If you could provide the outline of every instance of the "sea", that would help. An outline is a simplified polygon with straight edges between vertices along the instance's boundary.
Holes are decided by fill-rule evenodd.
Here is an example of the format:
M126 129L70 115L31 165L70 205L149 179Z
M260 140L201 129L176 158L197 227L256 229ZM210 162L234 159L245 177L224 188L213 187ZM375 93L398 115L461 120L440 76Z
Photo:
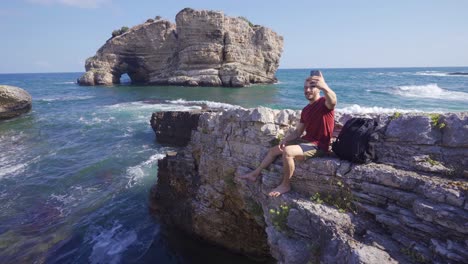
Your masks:
M103 87L77 86L76 81L83 73L0 74L0 84L17 86L28 91L33 97L33 111L13 119L0 121L0 263L241 263L251 263L248 259L175 232L168 232L149 208L149 191L157 181L157 162L173 147L159 144L150 126L152 112L198 109L200 104L224 108L249 108L263 106L278 109L300 109L307 104L303 92L303 83L311 69L279 69L277 73L278 83L269 85L254 85L244 88L157 86L131 85L127 76L122 76L122 84ZM468 108L468 75L453 75L453 73L468 73L468 67L444 68L383 68L361 69L321 69L327 83L336 92L338 99L337 111L347 113L466 112Z

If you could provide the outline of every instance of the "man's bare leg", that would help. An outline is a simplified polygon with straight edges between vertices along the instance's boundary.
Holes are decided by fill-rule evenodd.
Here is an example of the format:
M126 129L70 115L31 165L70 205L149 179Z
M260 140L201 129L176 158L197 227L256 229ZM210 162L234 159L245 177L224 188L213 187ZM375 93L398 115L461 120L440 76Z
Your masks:
M249 173L239 176L237 177L241 179L246 179L251 181L254 182L260 174L262 170L266 168L275 160L277 156L282 154L282 150L278 147L280 146L276 146L272 148L271 148L259 166L254 170Z
M303 159L303 152L301 148L297 145L291 145L286 147L283 153L283 179L281 184L270 192L269 196L273 197L277 197L291 190L290 179L294 173L295 167L295 163L294 159Z

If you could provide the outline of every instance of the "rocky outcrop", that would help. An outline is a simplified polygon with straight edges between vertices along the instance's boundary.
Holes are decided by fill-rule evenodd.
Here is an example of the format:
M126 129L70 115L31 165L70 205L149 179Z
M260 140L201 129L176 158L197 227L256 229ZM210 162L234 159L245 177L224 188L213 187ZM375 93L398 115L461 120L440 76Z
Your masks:
M222 12L197 10L186 8L179 12L176 17L176 25L164 20L149 20L145 23L134 27L122 34L110 39L97 51L96 55L88 59L85 64L86 72L77 82L82 85L110 85L119 83L121 75L127 73L133 83L182 85L195 86L219 86L240 87L255 83L271 83L276 82L275 73L278 67L283 45L283 38L271 30L263 26L253 25L244 19L225 16Z
M441 115L431 114L377 115L371 116L381 124L373 144L378 156L378 162L364 165L353 164L332 156L312 159L298 163L292 181L292 191L277 198L268 198L267 193L281 181L282 167L280 159L263 171L261 180L255 183L236 179L235 175L250 171L258 165L270 147L278 142L279 138L298 122L299 111L256 108L201 113L196 131L192 132L190 143L176 155L168 156L158 163L158 183L152 190L153 206L165 222L174 224L187 232L235 251L256 256L271 255L281 263L464 263L468 257L468 206L467 157L468 113L445 114ZM336 128L340 128L351 116L337 114Z
M153 113L152 117L150 121L152 127L156 135L156 139L159 143L168 144L179 146L185 146L189 143L191 136L192 130L196 130L201 112L199 111L193 111L189 112L185 111L171 111L169 112L159 112Z
M20 88L12 86L4 85L0 85L0 119L7 119L15 117L30 111L32 107L32 98L30 94L26 91Z
M448 73L448 75L468 75L468 72L450 72L452 73Z

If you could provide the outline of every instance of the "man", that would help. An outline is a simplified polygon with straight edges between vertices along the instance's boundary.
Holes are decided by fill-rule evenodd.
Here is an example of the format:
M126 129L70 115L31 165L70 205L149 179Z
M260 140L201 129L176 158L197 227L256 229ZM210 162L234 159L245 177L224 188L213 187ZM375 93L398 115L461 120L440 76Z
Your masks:
M276 146L270 149L258 168L247 174L239 176L239 178L255 181L260 174L262 170L269 166L277 156L282 155L283 161L283 179L281 184L270 192L268 196L276 197L291 190L290 181L295 168L294 160L305 160L312 157L321 156L329 151L329 146L334 127L334 111L337 101L336 94L329 88L320 72L317 76L311 76L306 79L304 85L304 94L309 103L302 111L300 122L292 133L287 136ZM320 90L325 94L322 98L320 95ZM304 131L307 133L301 137Z

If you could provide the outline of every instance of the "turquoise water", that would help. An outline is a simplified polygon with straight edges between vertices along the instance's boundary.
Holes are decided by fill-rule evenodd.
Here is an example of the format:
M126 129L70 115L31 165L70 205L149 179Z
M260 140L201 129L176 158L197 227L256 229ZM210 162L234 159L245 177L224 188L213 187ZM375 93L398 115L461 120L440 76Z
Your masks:
M33 111L18 118L0 122L0 258L2 263L30 263L34 262L65 263L193 263L196 250L186 250L187 246L175 246L162 233L156 219L151 216L148 209L149 188L156 182L157 162L169 148L158 144L149 123L152 112L163 110L181 110L195 108L188 103L202 101L210 105L254 107L261 105L276 108L301 109L305 104L302 85L309 70L279 70L277 74L280 83L272 85L257 85L241 89L206 87L129 86L123 85L108 87L79 87L74 82L82 73L20 74L0 74L0 84L14 85L25 89L33 96ZM468 111L468 76L450 76L449 72L468 72L468 68L328 69L322 70L328 83L337 93L340 111L352 113L410 111ZM211 248L212 255L227 254Z

